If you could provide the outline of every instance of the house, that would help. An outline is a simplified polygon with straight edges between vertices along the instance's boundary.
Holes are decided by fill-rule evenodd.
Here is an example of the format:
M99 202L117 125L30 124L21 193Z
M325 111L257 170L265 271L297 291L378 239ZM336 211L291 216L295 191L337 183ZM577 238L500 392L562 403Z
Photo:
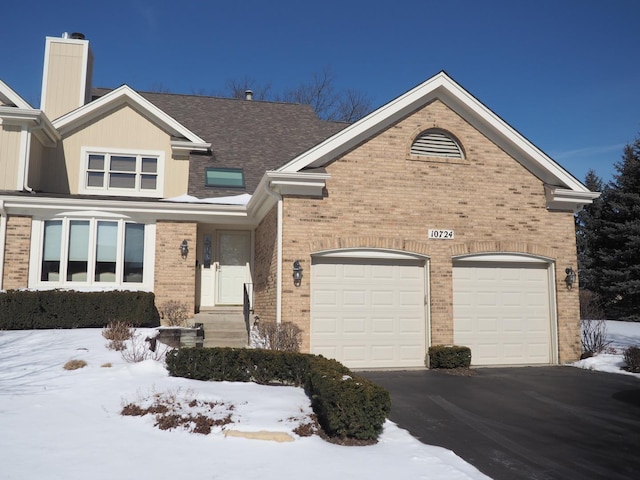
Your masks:
M302 349L338 359L351 368L420 367L429 345L455 343L471 347L474 365L555 364L576 360L580 353L578 288L565 280L577 269L573 213L598 197L442 71L352 125L319 121L309 106L136 91L125 85L112 90L91 88L92 52L83 34L46 39L41 110L32 107L7 85L0 82L0 288L134 289L155 292L157 305L170 300L182 302L193 312L249 302L260 319L295 323L303 330Z

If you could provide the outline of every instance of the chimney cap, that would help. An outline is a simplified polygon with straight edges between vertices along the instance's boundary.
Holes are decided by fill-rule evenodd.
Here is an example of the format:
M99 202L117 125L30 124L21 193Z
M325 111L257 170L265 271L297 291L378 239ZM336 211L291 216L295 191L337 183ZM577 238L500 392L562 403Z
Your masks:
M252 90L248 89L249 90L245 90L245 99L248 100L252 100L254 92Z
M85 40L85 36L83 33L77 32L73 32L70 36L71 39Z

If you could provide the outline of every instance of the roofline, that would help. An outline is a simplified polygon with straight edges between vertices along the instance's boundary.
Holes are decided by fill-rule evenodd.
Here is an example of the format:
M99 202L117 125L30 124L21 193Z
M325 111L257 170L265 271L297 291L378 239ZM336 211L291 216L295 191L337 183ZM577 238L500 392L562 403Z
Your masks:
M281 172L295 172L306 168L322 166L421 107L436 99L441 100L502 146L506 147L508 152L536 175L544 178L545 183L563 186L575 191L584 192L589 191L584 185L473 96L444 72L444 70L366 116L360 120L298 156L277 170Z
M17 107L23 109L32 109L33 107L25 100L14 90L8 85L0 79L0 99L5 99L5 101L11 103Z
M29 108L27 109L12 107L0 106L0 116L5 122L20 125L26 125L30 127L29 130L39 135L39 132L42 131L45 137L42 145L50 147L54 147L61 138L59 133L42 110Z
M88 121L94 118L105 109L113 105L126 104L137 108L146 116L177 136L186 138L191 145L191 150L207 151L211 145L187 128L126 85L122 85L118 88L93 101L54 120L53 125L63 134L82 121Z

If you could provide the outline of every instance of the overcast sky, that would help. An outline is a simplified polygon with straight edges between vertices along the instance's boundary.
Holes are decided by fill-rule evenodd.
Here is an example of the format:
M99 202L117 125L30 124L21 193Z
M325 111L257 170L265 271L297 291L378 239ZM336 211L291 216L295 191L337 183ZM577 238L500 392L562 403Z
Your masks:
M26 0L4 4L0 34L0 77L34 106L39 106L45 36L60 36L64 32L83 32L90 41L95 57L94 86L115 87L126 84L137 90L163 89L178 93L220 93L228 79L252 78L276 91L308 81L314 73L330 66L338 88L354 88L368 95L377 108L442 70L580 180L590 168L609 181L624 146L640 135L640 0L411 0L271 1L111 0L106 2Z

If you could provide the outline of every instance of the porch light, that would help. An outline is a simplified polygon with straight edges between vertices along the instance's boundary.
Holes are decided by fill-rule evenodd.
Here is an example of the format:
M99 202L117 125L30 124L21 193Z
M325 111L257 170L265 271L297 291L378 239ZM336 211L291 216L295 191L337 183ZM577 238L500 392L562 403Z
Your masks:
M301 283L302 277L302 273L303 269L300 265L300 261L296 260L293 264L293 272L294 286L299 287Z
M565 270L566 275L565 280L568 289L572 289L573 286L576 280L576 272L571 268L573 267L567 267Z
M186 239L184 239L181 244L180 247L180 251L182 258L186 258L188 254L189 250L188 243Z

